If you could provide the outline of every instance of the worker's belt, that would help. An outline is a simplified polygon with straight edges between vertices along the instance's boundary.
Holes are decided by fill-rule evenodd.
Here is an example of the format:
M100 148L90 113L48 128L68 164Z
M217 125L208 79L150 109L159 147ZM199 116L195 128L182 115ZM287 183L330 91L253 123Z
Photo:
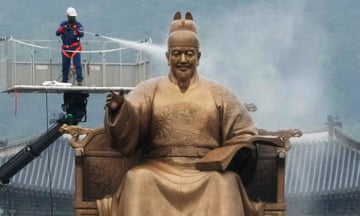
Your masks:
M69 45L63 45L62 47L62 51L63 55L70 59L74 57L78 52L82 50L82 47L80 43L79 42L75 42ZM65 50L67 49L72 48L76 47L77 47L76 49L72 50Z
M78 42L75 42L69 45L64 45L62 46L64 50L65 49L76 47L80 45L80 42L76 41Z
M146 153L145 152L145 157L148 158L154 158L173 157L195 157L200 158L206 155L211 149L207 148L196 147L188 146L167 146L165 147L161 147L153 149L152 149Z

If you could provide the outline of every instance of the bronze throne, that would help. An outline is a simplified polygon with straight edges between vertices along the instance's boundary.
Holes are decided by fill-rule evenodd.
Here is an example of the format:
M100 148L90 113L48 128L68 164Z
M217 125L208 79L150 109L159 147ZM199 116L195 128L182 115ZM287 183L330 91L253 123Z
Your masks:
M140 158L140 154L136 154L132 157L124 157L118 151L114 150L110 147L110 142L104 132L104 128L91 129L74 126L63 125L61 129L61 133L67 133L71 135L70 145L75 149L75 192L74 207L76 216L93 216L98 215L96 200L113 193L117 188L123 177L129 169L136 165ZM265 216L284 216L286 208L285 199L285 156L290 144L289 139L292 136L298 136L302 133L298 130L293 130L289 129L276 132L271 132L264 130L260 130L260 135L270 136L270 138L263 141L256 141L257 151L257 164L255 174L251 181L246 185L246 189L250 198L255 201L260 201L265 202ZM275 142L270 142L272 138Z

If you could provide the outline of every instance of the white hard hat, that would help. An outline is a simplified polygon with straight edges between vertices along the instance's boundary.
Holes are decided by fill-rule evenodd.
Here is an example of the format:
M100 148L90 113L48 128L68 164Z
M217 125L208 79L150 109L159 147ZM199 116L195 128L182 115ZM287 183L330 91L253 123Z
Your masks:
M77 13L75 8L71 7L69 7L68 9L67 7L66 14L69 16L77 16Z

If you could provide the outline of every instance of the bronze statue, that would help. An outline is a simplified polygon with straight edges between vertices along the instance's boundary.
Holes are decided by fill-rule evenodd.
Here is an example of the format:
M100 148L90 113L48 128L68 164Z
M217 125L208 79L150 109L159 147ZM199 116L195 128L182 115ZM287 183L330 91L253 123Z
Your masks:
M183 19L178 11L170 27L166 56L170 70L168 75L144 81L134 88L126 97L122 94L112 92L107 95L104 125L106 133L112 142L113 147L125 155L133 154L141 149L143 153L143 158L142 162L127 172L116 193L97 202L100 215L126 216L143 215L190 215L203 216L208 215L225 216L244 215L248 216L257 215L263 215L263 203L256 203L249 200L241 179L234 171L199 171L194 165L209 152L220 147L236 144L249 151L254 151L254 145L243 140L258 134L257 130L245 106L226 88L214 82L202 78L197 71L201 54L199 50L200 45L192 15L188 11Z

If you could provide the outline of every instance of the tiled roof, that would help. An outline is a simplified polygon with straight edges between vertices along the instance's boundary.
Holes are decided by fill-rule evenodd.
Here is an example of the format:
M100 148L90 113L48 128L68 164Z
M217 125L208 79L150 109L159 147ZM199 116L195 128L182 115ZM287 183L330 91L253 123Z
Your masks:
M75 177L74 160L75 156L72 148L68 144L68 139L63 136L58 139L53 143L36 158L28 164L15 175L10 180L9 186L15 189L30 189L36 191L47 191L51 188L54 193L73 195L74 191L74 181ZM6 162L11 156L11 155L22 149L25 146L17 145L2 151L2 156L0 159L0 165ZM4 157L4 152L7 152L8 157Z
M292 147L287 155L286 166L286 192L288 196L310 193L325 194L351 192L357 191L360 192L360 151L347 143L342 142L341 136L348 136L338 128L335 130L342 133L339 137L339 134L333 138L329 137L328 132L324 132L305 134L301 137L291 139ZM355 145L359 145L355 143L351 142Z

